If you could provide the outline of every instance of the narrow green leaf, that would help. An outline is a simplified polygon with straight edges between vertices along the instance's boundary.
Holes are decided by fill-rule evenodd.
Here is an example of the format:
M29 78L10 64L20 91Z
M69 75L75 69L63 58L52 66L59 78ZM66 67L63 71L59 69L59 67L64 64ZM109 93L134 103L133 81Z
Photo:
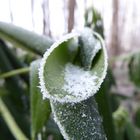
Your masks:
M2 116L9 128L12 133L16 139L24 140L28 140L28 139L23 133L20 129L18 125L16 123L13 117L4 103L0 97L0 112Z
M51 39L47 37L38 35L32 32L16 26L8 23L0 22L0 36L2 39L10 41L10 42L15 44L16 47L21 47L25 49L29 50L37 54L42 55L52 44L53 43Z
M10 71L11 72L5 72L7 73L0 74L0 80L2 78L6 78L20 74L23 74L29 72L29 67L25 67L27 68L22 68Z
M28 112L25 108L29 107L28 106L28 97L26 95L27 92L23 86L24 84L19 77L20 76L12 76L14 77L6 78L3 86L7 89L8 93L6 96L3 96L3 100L4 102L8 107L11 112L11 113L14 117L17 123L24 132L26 134L29 136L29 120L27 119L28 117ZM0 45L0 69L2 73L7 72L13 70L13 68L7 56L1 47ZM21 120L22 117L22 122Z
M50 106L50 104L48 100L42 100L42 95L39 88L39 83L38 70L40 61L39 60L37 61L33 61L35 62L31 63L30 76L30 80L31 90L30 88L31 96L31 131L32 139L35 140L36 137L39 132L40 134L43 128L44 126L45 128L46 123L48 120L50 116L51 111Z
M24 97L24 90L21 84L20 78L18 76L14 76L16 77L13 77L5 79L7 89L12 92L11 93L10 95L9 95L13 101L14 102L18 104L17 108L21 108L19 107L23 108L23 102L19 102L21 99L23 95ZM0 44L0 68L3 73L6 72L13 70L13 68L8 58L7 57L7 56L1 47L2 44Z
M4 41L0 39L0 43L3 50L7 55L7 56L13 67L15 69L21 68L26 66L28 65L26 65L19 60L16 55L16 54L13 53L8 47ZM29 82L29 78L28 74L23 74L25 75L20 75L23 80L28 84Z
M128 140L138 140L138 138L136 136L136 130L135 132L136 128L135 130L133 123L132 125L132 121L131 123L129 119L126 123L126 131L125 129L126 136Z
M43 135L43 139L47 140L45 139L51 136L53 137L53 140L64 140L63 136L61 134L57 125L51 117L47 123L46 128L46 132L44 136Z

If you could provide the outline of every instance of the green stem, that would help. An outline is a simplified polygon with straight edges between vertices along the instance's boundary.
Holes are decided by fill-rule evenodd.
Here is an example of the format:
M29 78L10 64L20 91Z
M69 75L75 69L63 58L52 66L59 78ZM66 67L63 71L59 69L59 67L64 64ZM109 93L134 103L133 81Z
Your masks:
M0 97L0 111L2 116L9 128L14 137L18 140L27 140L29 139L25 136L16 123L14 119L10 113L8 109Z
M7 72L5 73L0 75L0 80L2 78L6 78L14 76L19 74L23 74L29 72L30 71L29 67L25 67L27 68L22 68L10 71L11 72Z

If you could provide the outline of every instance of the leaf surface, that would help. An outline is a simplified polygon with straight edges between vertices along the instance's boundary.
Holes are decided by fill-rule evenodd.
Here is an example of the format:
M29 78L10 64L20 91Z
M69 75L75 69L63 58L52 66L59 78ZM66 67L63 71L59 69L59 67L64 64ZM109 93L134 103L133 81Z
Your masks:
M32 139L35 139L38 133L41 133L43 128L46 124L46 123L48 120L50 116L51 111L50 106L49 100L42 100L42 95L39 88L39 84L38 69L40 61L38 60L31 63L30 77L30 81L31 89L30 88L31 96L31 125L32 125L31 127Z
M0 37L5 40L9 41L15 45L16 47L20 47L40 55L42 55L46 50L48 48L52 45L53 41L49 38L44 36L41 36L30 31L24 29L20 27L16 26L12 24L1 22L0 23Z

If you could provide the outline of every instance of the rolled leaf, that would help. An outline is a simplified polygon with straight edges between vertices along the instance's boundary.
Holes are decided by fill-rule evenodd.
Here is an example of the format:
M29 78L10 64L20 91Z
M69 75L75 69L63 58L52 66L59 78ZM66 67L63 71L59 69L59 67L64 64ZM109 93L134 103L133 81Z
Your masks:
M70 34L65 37L61 40L53 44L50 49L46 51L43 58L41 63L39 72L41 89L43 93L43 97L46 98L46 97L53 100L60 102L78 102L86 99L94 95L98 90L105 77L107 69L107 56L103 41L99 35L91 31L91 30L87 28L80 34Z
M66 140L82 140L86 139L90 140L95 139L102 140L106 139L106 137L102 125L102 120L99 114L96 102L93 96L97 92L101 85L105 77L107 69L107 56L103 41L99 35L88 28L85 28L82 32L78 33L73 33L66 36L61 40L53 44L50 49L46 51L41 62L39 71L40 83L40 87L44 98L49 98L51 103L52 111L54 115L55 120L59 127L62 134Z

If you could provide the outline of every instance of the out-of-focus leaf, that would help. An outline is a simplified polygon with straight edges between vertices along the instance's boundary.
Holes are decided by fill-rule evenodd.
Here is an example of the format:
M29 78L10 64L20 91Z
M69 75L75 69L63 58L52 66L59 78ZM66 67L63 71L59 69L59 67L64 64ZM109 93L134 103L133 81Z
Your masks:
M63 136L61 134L57 125L54 121L54 120L50 118L48 122L47 123L46 128L45 126L45 131L46 131L43 137L43 139L45 139L51 136L52 136L53 140L64 140Z
M118 108L113 114L113 118L115 126L116 134L116 139L119 140L117 139L122 140L124 139L124 134L126 126L126 124L128 120L128 111L122 106L118 107Z
M27 68L23 68L9 71L10 72L6 72L2 74L0 74L0 79L4 78L8 78L16 75L25 73L29 72L29 67L25 67Z
M136 86L140 87L140 54L138 53L139 54L135 54L132 56L128 65L129 75L130 79Z
M28 139L20 129L16 122L15 121L13 117L5 104L2 99L1 97L0 100L0 111L1 115L6 123L11 132L14 136L16 139L27 140L28 140Z
M21 47L23 48L31 51L37 54L42 55L52 44L53 43L51 39L47 37L38 35L32 32L16 26L8 23L0 22L0 36L2 39L10 41L10 42L15 44L13 45L17 47Z
M18 106L17 105L17 109L19 107L20 108L19 111L22 107L23 109L23 102L19 102L24 95L25 94L24 91L22 84L19 77L17 76L16 76L9 78L5 79L5 82L7 89L12 93L8 95L12 97L10 98L14 101L13 102L17 103ZM0 68L3 73L6 72L11 71L9 70L13 70L13 68L7 56L3 50L2 47L3 44L0 43L0 61L1 59L0 64Z
M134 121L135 121L135 125L139 128L140 128L140 109L139 107L136 111Z
M115 128L114 125L112 116L110 95L110 89L112 85L115 82L110 82L115 80L113 79L111 79L110 74L111 76L111 71L109 70L105 79L102 85L101 86L100 91L99 89L98 94L95 95L96 99L96 100L98 104L99 111L100 113L103 118L103 124L106 135L108 140L116 140Z
M3 40L0 39L0 43L3 50L7 55L7 56L13 67L15 69L21 68L27 66L21 62L16 56L14 53L13 55L13 53L8 47ZM23 74L25 75L21 75L21 76L26 83L29 83L29 78L28 74Z
M8 93L7 89L3 86L0 86L0 97L7 95Z
M29 126L28 115L28 111L26 111L26 107L28 107L28 99L26 95L26 91L23 87L23 84L21 80L18 76L13 76L15 77L7 78L5 80L4 85L8 92L9 93L5 96L3 96L3 99L5 103L8 107L11 113L14 117L17 122L17 123L25 133L29 136L29 129L28 124ZM9 61L6 54L5 53L2 49L0 43L0 68L1 72L6 72L12 70L13 68ZM21 120L22 117L22 122Z
M100 36L88 28L85 28L81 33L77 34L70 34L61 40L57 42L45 53L43 58L41 62L40 72L39 72L41 88L43 92L44 97L46 97L50 99L52 110L55 120L59 127L61 132L65 139L70 140L72 139L77 140L86 139L90 140L95 139L103 140L106 139L102 125L102 120L99 115L97 106L93 96L97 91L99 89L102 82L105 77L107 69L107 56L105 47L103 42Z
M1 133L0 138L3 140L9 139L14 140L14 138L7 126L3 119L2 120L1 114L0 112L0 131ZM7 91L5 87L3 86L1 87L0 85L0 98L1 98L6 95L7 95L8 92Z
M98 33L104 38L103 27L103 21L101 15L95 8L91 7L92 8L87 9L85 13L85 26L92 28L94 31Z
M138 140L138 139L135 132L136 132L133 124L131 124L133 123L128 120L126 123L126 125L125 129L126 127L125 132L125 136L127 140Z
M0 136L1 140L6 140L10 139L11 140L15 140L15 139L11 133L3 119L0 117L0 129L1 135Z
M32 139L35 140L38 134L42 132L43 128L44 126L45 128L46 123L48 120L50 116L51 111L50 106L49 100L42 100L42 95L39 88L39 81L38 70L40 61L38 60L39 61L35 61L31 63L30 76L30 87L31 85L30 89L31 95L30 93L31 97L31 131Z

